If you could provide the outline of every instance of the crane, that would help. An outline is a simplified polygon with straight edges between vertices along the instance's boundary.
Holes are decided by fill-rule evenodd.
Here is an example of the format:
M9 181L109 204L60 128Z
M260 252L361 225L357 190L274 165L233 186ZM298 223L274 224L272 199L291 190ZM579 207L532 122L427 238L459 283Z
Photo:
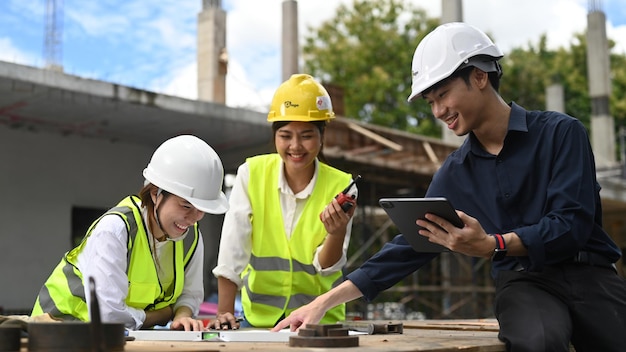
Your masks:
M45 69L63 72L62 57L62 43L63 21L63 0L46 0L45 17L44 55Z

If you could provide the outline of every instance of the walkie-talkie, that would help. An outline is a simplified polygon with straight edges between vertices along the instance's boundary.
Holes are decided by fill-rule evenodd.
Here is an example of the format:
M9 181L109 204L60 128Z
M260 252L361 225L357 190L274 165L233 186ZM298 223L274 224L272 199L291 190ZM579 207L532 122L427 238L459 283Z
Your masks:
M361 175L357 175L357 177L340 193L335 197L340 205L344 212L348 212L355 204L354 200L357 196L355 194L350 192L353 187L357 181L361 179Z
M354 198L355 200L356 194L351 191L357 181L361 179L361 175L357 175L357 177L340 193L335 196L341 208L344 212L348 212L355 204ZM320 219L322 219L322 213L320 213Z

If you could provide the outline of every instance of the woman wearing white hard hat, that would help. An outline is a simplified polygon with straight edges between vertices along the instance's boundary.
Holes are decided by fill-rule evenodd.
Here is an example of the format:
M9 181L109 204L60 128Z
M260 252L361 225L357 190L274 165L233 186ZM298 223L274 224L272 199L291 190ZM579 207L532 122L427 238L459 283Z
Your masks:
M267 120L272 123L276 153L250 157L239 167L230 198L230 209L224 220L217 265L213 272L218 279L218 315L212 325L216 328L240 327L234 316L235 297L240 289L244 316L242 326L271 327L286 314L307 303L343 280L341 270L346 262L346 253L349 242L354 205L345 213L334 197L351 183L351 175L330 166L321 159L325 126L334 116L330 97L324 87L309 75L295 74L281 85L275 93ZM321 320L325 323L334 323L345 318L345 306L341 305L332 310ZM356 187L350 188L356 199Z
M223 167L218 154L206 143L195 136L181 135L168 140L158 147L144 171L145 183L138 195L127 196L93 223L81 243L65 255L41 289L31 315L35 316L47 313L55 319L89 321L87 279L94 277L102 322L123 323L129 330L170 324L170 328L178 330L203 330L202 320L194 319L204 298L203 279L204 245L197 222L207 213L223 214L229 207L222 189Z

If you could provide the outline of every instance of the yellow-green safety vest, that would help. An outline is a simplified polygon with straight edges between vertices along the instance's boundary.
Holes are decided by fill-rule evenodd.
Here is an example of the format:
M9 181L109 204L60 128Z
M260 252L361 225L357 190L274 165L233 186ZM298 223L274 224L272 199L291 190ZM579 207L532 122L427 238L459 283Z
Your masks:
M267 154L246 159L250 172L248 192L252 208L252 251L250 261L243 273L242 304L246 320L254 327L272 327L281 317L310 302L316 297L326 292L343 281L343 275L341 271L325 276L318 273L312 263L316 249L324 242L326 231L319 215L330 201L350 183L351 175L331 167L323 163L319 163L319 169L315 186L294 229L290 239L286 237L279 198L278 183L279 169L284 166L279 154ZM345 318L345 303L329 310L321 320L320 324L333 324Z
M126 270L129 285L128 294L125 301L128 306L139 309L148 310L155 310L163 308L175 303L182 291L184 284L184 270L196 251L199 236L198 225L194 224L193 228L183 241L171 242L175 247L173 259L174 273L174 287L169 296L165 297L165 289L159 280L145 224L141 213L140 200L137 196L130 196L125 198L115 207L106 212L103 216L112 214L120 217L126 223L127 237L127 266ZM56 318L68 320L90 321L85 295L83 276L76 266L78 256L96 225L102 216L91 225L82 241L78 246L66 253L51 275L41 289L34 306L31 316L47 313Z

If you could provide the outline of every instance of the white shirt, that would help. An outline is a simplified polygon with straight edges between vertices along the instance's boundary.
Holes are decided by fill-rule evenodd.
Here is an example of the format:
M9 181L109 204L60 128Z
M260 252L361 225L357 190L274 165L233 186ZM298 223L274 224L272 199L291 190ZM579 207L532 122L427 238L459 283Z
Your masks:
M90 308L90 291L87 278L94 277L102 322L109 322L122 323L129 329L140 329L147 315L143 310L127 306L125 302L128 292L128 278L126 274L127 264L127 233L125 223L118 215L106 215L99 222L92 232L78 258L77 267L83 274L87 303ZM174 311L181 306L186 306L190 308L194 315L198 314L200 305L204 298L203 276L204 248L202 237L200 234L195 253L185 271L185 284L182 292L174 306ZM160 242L156 241L156 255L161 268L159 272L159 277L162 284L168 282L172 283L174 271L172 265L173 241ZM151 249L155 242L151 233L147 230ZM148 223L144 210L144 222ZM164 284L164 291L168 287Z
M243 163L238 169L234 184L230 194L229 203L230 207L224 218L217 265L212 271L216 278L221 276L235 283L240 290L243 283L240 275L248 264L251 256L252 240L252 225L250 219L252 212L251 203L247 193L249 176L250 172L247 163ZM319 162L316 158L314 175L307 187L295 195L288 185L284 173L284 169L281 164L278 177L278 189L280 196L280 202L286 236L288 240L302 213L307 200L312 192L317 178L319 167ZM318 257L323 245L318 246L312 264L321 275L328 275L340 271L347 262L347 252L351 235L352 219L350 219L346 230L341 257L337 263L330 267L322 269Z

